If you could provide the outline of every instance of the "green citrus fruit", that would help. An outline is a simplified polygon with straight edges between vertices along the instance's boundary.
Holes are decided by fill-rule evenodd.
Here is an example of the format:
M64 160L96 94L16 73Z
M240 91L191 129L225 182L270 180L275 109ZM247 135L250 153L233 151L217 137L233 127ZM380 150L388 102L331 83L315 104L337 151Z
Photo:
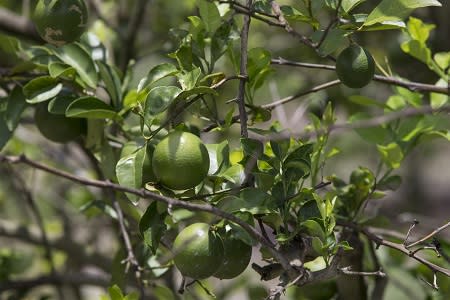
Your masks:
M359 88L363 87L369 83L372 79L374 75L375 70L375 66L374 61L370 53L365 49L357 45L352 45L347 48L341 52L337 59L336 64L336 70L338 77L342 83L351 88Z
M84 0L39 0L34 11L33 19L38 32L43 39L49 43L59 46L77 40L87 28L88 12L87 7Z
M154 151L152 161L152 167L157 180L165 186L171 189L180 190L188 189L194 187L204 180L209 170L209 156L206 147L198 137L188 132L174 131L158 143Z
M230 237L223 237L224 255L224 259L222 264L218 271L213 276L222 279L229 279L237 277L240 274L246 269L250 261L252 253L252 247L239 239L234 238Z
M194 223L181 231L175 239L173 246L175 253L174 261L175 265L184 276L190 277L196 279L203 279L212 276L219 268L223 262L224 252L222 241L218 234L215 233L210 230L210 226L206 223Z
M74 118L68 118L63 115L52 114L48 112L47 105L38 105L35 111L35 123L38 129L44 137L52 141L59 143L65 143L75 139L82 134L86 132L86 124L84 119Z

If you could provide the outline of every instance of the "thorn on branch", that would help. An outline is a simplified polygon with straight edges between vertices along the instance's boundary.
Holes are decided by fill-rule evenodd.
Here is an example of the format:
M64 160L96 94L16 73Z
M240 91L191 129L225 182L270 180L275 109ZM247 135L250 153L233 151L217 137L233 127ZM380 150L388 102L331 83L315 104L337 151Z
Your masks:
M415 226L419 224L419 221L415 219L414 219L413 223L410 226L407 233L405 238L403 242L403 245L407 248L408 248L407 244L407 240L408 240L412 231L415 227Z
M433 274L433 283L428 282L427 280L422 277L419 277L424 283L431 287L435 290L438 291L439 289L439 287L437 283L437 276L435 271Z

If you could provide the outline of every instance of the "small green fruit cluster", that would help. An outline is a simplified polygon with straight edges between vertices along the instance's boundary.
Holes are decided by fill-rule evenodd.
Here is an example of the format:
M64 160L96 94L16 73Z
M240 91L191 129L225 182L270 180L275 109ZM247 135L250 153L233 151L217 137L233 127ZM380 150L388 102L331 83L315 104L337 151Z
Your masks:
M196 279L204 279L213 276L222 279L229 279L234 278L241 274L247 267L250 261L252 252L252 247L240 240L233 238L227 234L221 236L217 233L211 230L210 224L205 223L195 223L181 230L174 242L173 247L175 254L174 261L175 265L184 276L190 277Z

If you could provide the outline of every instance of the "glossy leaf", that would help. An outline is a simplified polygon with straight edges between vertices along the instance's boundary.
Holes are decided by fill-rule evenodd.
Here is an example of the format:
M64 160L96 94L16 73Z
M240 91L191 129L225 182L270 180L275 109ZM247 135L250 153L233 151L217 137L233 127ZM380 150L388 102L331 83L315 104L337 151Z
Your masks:
M100 76L103 81L105 85L106 90L110 96L111 102L116 109L120 109L121 105L120 102L122 94L121 89L121 81L119 73L114 67L102 61L96 61L97 65L99 69Z
M152 68L147 75L147 76L142 79L139 84L137 90L138 93L142 91L143 89L147 88L152 84L156 82L161 79L174 75L178 73L178 69L172 64L168 63L162 63Z
M4 118L9 131L13 132L19 123L22 113L25 109L27 105L26 101L21 88L17 85L11 92L8 97L6 110L4 114Z
M208 174L216 174L223 170L224 170L230 166L229 155L229 148L228 141L226 140L219 144L205 144L208 151L210 162L210 166Z
M73 67L86 85L92 88L96 88L98 80L98 77L94 62L90 54L78 43L71 43L60 47L53 47L54 54L65 63Z
M153 254L155 254L158 247L161 239L167 228L166 224L164 222L165 214L159 214L157 207L157 202L152 202L147 208L144 214L141 218L139 222L139 229L140 233L143 238L145 243L149 247Z
M78 99L72 102L67 108L66 112L66 116L71 117L85 118L92 119L113 119L118 118L118 116L111 106L110 106L101 100L95 97L87 96Z
M363 25L367 26L385 21L394 21L401 20L409 15L414 9L422 7L433 6L441 6L440 2L436 0L383 0L369 15L367 19Z
M325 38L319 48L320 54L323 56L329 55L341 47L346 44L346 39L347 31L337 28L329 30ZM320 42L324 33L323 29L315 32L312 36L312 40L316 43Z
M62 90L63 86L58 80L53 78L49 76L38 77L33 79L26 84L23 88L23 92L26 98L26 102L33 104L46 101L56 96Z
M64 63L58 62L53 62L48 65L48 70L51 77L56 78L61 77L65 77L74 78L76 74L76 70L72 67Z
M395 169L399 168L402 161L404 157L403 152L399 145L395 143L391 143L387 145L377 145L378 152L379 152L384 163L389 167L393 169Z
M212 2L206 1L198 1L198 4L200 16L204 23L207 31L211 33L214 33L219 27L221 22L221 18L218 10L216 5Z
M69 94L61 95L61 94L56 96L56 97L49 101L48 108L49 113L65 115L67 109L69 105L77 99L76 95Z
M380 125L376 126L373 126L369 128L354 128L355 132L363 139L368 142L371 143L381 144L386 142L386 140L389 136L389 130ZM356 124L360 121L366 120L372 118L369 114L361 112L353 115L348 119L350 123Z
M142 188L142 174L144 161L146 153L146 148L142 147L141 149L126 156L121 158L118 162L116 166L116 174L119 184L127 187L134 188ZM131 201L136 202L139 198L137 195L127 194L127 196Z
M162 112L166 110L169 106L177 97L182 91L181 89L175 86L160 86L152 89L147 96L145 106L145 111L146 115L152 116Z

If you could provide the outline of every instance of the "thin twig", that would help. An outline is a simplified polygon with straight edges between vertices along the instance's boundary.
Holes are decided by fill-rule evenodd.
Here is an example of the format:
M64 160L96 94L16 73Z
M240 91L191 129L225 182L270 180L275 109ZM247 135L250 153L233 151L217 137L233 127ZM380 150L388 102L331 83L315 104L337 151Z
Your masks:
M375 81L399 86L404 87L412 91L418 91L431 92L443 94L449 94L449 87L442 87L434 85L415 82L405 81L404 79L400 79L393 77L388 77L379 75L375 75L373 79ZM320 69L333 71L335 70L335 66L323 64L319 64L305 63L287 60L280 57L280 58L271 60L271 63L277 65L283 65L299 67L305 68Z
M341 6L342 2L342 0L339 0L338 4L335 11L335 15L333 19L330 22L324 31L319 42L318 42L316 47L319 48L325 40L331 28L338 22L339 22L339 10Z
M384 273L381 269L377 271L373 272L372 272L352 271L350 266L346 267L344 267L338 268L338 273L346 275L355 276L369 276L382 277L386 277L386 273Z
M104 189L110 189L135 195L147 199L151 199L168 204L170 206L184 208L193 211L202 211L210 213L228 220L240 226L262 245L267 248L276 260L282 264L283 268L289 273L290 277L296 278L297 271L294 268L290 266L289 261L276 249L253 227L241 219L231 214L221 210L211 205L205 204L195 204L161 195L142 189L136 189L123 186L107 181L96 180L80 177L40 163L29 159L25 155L17 156L0 155L0 162L15 164L25 164L39 170L61 177L86 186L92 186Z
M242 78L240 79L237 100L239 110L239 114L241 130L241 137L248 137L247 120L247 112L245 106L245 87L248 75L247 72L248 48L248 36L251 19L249 15L244 15L244 22L241 33L240 61L240 75ZM252 3L252 0L247 0L246 3L247 7L251 7Z
M385 246L396 250L416 260L426 266L431 270L435 272L438 272L450 278L450 270L442 267L430 262L427 260L413 253L402 244L392 242L384 239L376 235L364 227L362 227L355 223L338 220L336 224L340 226L348 227L358 231L366 236L370 240L374 242L378 246Z
M334 80L332 81L318 85L306 91L303 91L298 93L278 100L271 103L267 104L261 106L262 108L271 110L278 106L283 105L306 95L320 91L340 84L340 80Z
M444 230L448 227L450 226L450 220L449 222L445 224L434 230L430 233L416 241L410 244L405 245L407 249L415 246L431 238L440 232Z

